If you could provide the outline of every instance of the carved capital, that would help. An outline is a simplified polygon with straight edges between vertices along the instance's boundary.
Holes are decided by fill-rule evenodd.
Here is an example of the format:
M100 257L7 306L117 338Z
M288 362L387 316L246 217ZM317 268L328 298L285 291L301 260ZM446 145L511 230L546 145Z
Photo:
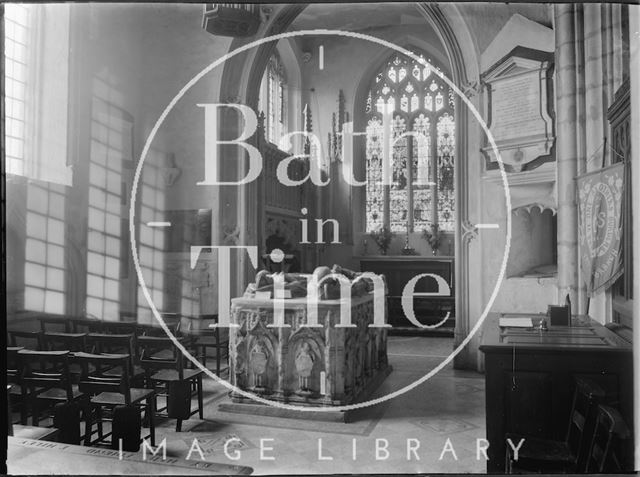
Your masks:
M225 244L232 245L239 245L239 236L241 231L238 225L233 228L230 226L225 226L223 230L224 237L223 240Z
M462 84L462 90L465 96L469 99L473 98L481 92L483 85L478 81L469 81Z
M229 104L244 104L241 100L240 96L236 94L237 95L228 95L226 98L226 103Z
M272 15L273 13L273 7L268 5L262 5L260 9L260 14L263 21L268 21Z
M461 220L462 238L462 243L467 244L478 236L477 230L477 226L469 221L468 219Z

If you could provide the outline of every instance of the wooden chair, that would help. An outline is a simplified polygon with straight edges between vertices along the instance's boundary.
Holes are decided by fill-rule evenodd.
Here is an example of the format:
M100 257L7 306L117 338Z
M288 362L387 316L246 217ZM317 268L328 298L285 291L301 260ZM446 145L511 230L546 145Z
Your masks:
M8 342L11 347L22 347L26 349L38 350L42 350L42 337L43 333L39 331L8 330L9 341Z
M86 333L49 332L44 332L42 336L43 349L46 351L66 350L74 352L85 351L85 343Z
M38 318L42 332L62 332L67 333L71 331L70 324L67 317L63 316L39 316Z
M193 354L205 367L207 366L208 350L211 349L215 351L216 367L216 375L220 376L222 370L223 358L227 363L225 367L228 372L228 360L229 339L228 330L217 328L206 328L194 329L193 324L193 320L190 319L183 333L185 337L190 338L189 348L193 350ZM202 320L217 323L218 319L218 315L203 315Z
M21 347L7 347L6 352L7 380L8 386L7 393L8 397L9 421L12 422L11 414L12 410L18 408L20 415L20 425L27 425L27 391L22 380L22 365L18 356L18 352L24 348Z
M112 354L124 354L129 355L129 376L133 387L144 387L145 371L142 367L137 364L135 339L137 337L133 334L117 334L89 333L86 338L87 351L93 354L109 355ZM119 375L123 372L118 366L110 370L105 371L105 375Z
M17 352L22 365L22 384L27 388L28 400L30 404L32 417L32 425L39 426L41 404L49 405L74 401L81 403L85 396L72 382L69 364L69 351L33 351L24 349Z
M89 318L75 317L68 319L70 330L69 328L69 332L76 333L100 333L102 329L103 321L93 318Z
M103 321L102 324L101 333L112 334L138 334L138 323L135 321Z
M613 407L602 405L598 405L597 416L594 433L590 443L585 472L590 473L616 473L633 470L629 466L625 465L622 446L629 438L631 434L622 417L618 411Z
M151 445L155 447L155 402L153 389L135 388L130 385L129 367L131 358L129 354L105 355L82 353L76 353L75 358L81 365L80 389L89 395L92 409L87 420L87 427L85 433L85 444L90 445L102 441L113 434L113 430L105 435L102 422L109 419L104 411L107 410L113 416L115 409L120 406L135 406L145 413L149 426L149 436ZM94 420L97 424L98 437L95 441L91 441ZM119 375L111 372L117 367L122 371Z
M599 385L588 379L576 378L576 386L565 440L559 441L515 434L506 434L515 445L523 438L524 442L518 453L518 462L514 461L514 457L510 446L507 447L507 457L506 468L508 473L533 472L584 472L587 460L589 442L594 431L597 406L605 396L605 392Z
M159 323L154 322L149 324L139 324L138 329L138 335L161 337L167 337L165 330L161 327ZM171 333L175 336L181 336L181 321L180 317L173 314L163 314L163 321Z
M137 338L139 362L146 372L147 385L156 389L164 387L167 403L166 409L168 417L176 417L176 431L181 431L182 421L198 412L200 420L204 418L203 411L202 371L198 369L188 369L184 367L183 355L170 338L166 337L159 337L141 336ZM191 399L195 393L199 405L196 410L191 411ZM184 392L185 384L188 385L189 393Z

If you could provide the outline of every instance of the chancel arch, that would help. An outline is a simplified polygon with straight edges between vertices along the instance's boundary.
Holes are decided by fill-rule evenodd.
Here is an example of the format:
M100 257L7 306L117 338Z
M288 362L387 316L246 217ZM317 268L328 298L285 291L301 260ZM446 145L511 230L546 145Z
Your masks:
M459 158L454 165L455 217L454 229L456 317L455 345L465 338L470 328L470 299L478 301L473 306L474 322L482 311L480 291L469 292L470 278L468 260L469 239L474 235L464 232L469 230L469 191L476 190L480 169L470 158L475 156L480 140L480 126L472 124L466 107L461 107L462 101L457 96L454 100L456 113L455 128L455 149ZM477 53L466 24L457 14L457 10L426 4L416 4L417 10L435 34L431 41L402 34L391 35L388 41L404 46L412 46L435 59L461 91L465 92L475 106L479 106L478 87L479 82ZM219 98L222 102L232 100L244 103L256 111L260 90L260 84L269 59L276 48L275 42L268 42L225 63ZM254 205L263 192L264 185L257 181L247 187L239 188L235 197L229 196L221 210L221 225L230 228L240 227L239 243L259 243L260 222ZM354 131L365 131L365 114L358 110L360 104L365 104L371 75L389 55L389 51L379 51L367 70L360 75L346 106L354 123ZM261 31L254 39L285 32L306 7L299 5L286 5L279 9L274 8ZM238 293L254 271L246 257L239 257L239 267L232 271L232 280ZM455 358L459 366L476 368L477 364L477 348L472 350L467 347ZM236 119L227 123L229 137L236 137L242 123ZM363 219L358 217L359 213L352 213L354 231L365 231ZM236 38L232 43L230 52L249 41ZM354 157L363 156L363 146L355 146ZM363 191L354 188L353 205ZM239 161L233 157L228 166L237 169ZM362 162L355 170L356 177L362 177ZM473 137L468 138L468 130Z

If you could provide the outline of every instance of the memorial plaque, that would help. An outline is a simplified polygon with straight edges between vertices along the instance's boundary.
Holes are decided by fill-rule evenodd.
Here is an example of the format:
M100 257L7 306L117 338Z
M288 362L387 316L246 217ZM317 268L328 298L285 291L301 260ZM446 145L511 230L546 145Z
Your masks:
M540 158L553 161L554 128L553 119L549 113L548 92L550 81L550 64L547 53L540 52L539 58L533 59L512 55L492 67L484 76L488 100L488 122L495 141L507 170L515 172L533 168L532 162ZM497 167L497 158L488 143L483 149L491 168Z

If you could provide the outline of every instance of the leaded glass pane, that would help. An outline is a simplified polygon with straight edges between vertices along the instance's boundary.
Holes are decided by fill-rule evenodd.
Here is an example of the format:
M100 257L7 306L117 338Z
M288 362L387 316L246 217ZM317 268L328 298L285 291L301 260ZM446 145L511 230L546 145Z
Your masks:
M399 116L396 116L392 124L393 132L393 183L390 188L390 229L395 232L402 232L406 231L409 205L408 198L407 155L407 137L403 135L406 130L405 120Z
M413 127L413 131L417 134L412 137L414 158L412 162L414 183L413 184L413 208L414 230L419 231L426 228L428 222L431 220L433 208L433 192L430 186L429 176L429 172L431 160L431 147L432 143L431 138L432 133L429 118L422 113L414 120Z
M370 120L367 127L366 158L366 231L375 231L383 227L384 190L382 183L382 123L375 118Z
M405 112L408 112L409 106L409 101L407 96L405 95L407 94L403 94L401 98L400 105L400 109Z
M425 109L427 109L429 111L433 111L433 98L431 94L426 94L424 99L425 105Z
M441 230L448 231L453 231L455 226L454 217L455 200L454 187L454 168L455 146L455 123L452 115L445 113L439 119L437 125L437 154L438 164L437 171L438 175L437 179L438 189L438 221Z
M414 121L413 126L414 135L413 136L413 150L414 154L413 169L414 185L426 185L429 181L429 166L431 154L431 142L430 119L421 113Z
M287 84L285 71L278 55L273 53L268 63L266 71L266 121L265 130L267 139L274 144L278 143L280 136L286 132L286 102L285 85Z
M435 220L440 221L442 230L454 230L453 162L454 158L454 94L443 80L444 75L438 67L432 67L428 59L420 54L421 62L402 55L393 55L376 75L367 99L366 111L370 118L367 142L367 179L366 226L368 231L376 230L387 223L394 232L405 232L412 216L415 231L419 231ZM388 111L403 114L404 119L396 115L393 121L394 139L392 164L393 184L387 188L381 185L381 164L382 126L379 114ZM403 132L417 133L401 137ZM382 217L386 209L390 217ZM388 207L384 207L384 200L388 201ZM412 176L412 184L407 180ZM408 209L411 203L413 210Z
M441 110L444 106L444 100L443 96L441 92L438 92L435 97L435 107L436 111L437 111Z
M419 99L418 95L414 93L411 98L411 112L413 112L419 109Z
M387 107L388 107L387 111L391 112L395 111L396 107L396 99L393 97L391 97L387 102Z

